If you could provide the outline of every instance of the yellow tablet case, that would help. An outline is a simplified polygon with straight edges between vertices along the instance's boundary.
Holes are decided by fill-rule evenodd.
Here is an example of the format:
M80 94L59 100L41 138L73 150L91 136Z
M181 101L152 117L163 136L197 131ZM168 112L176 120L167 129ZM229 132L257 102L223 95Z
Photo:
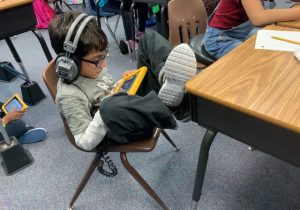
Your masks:
M9 108L9 107L13 105L10 103L15 103L16 101L17 108L16 106L17 110L23 110L27 109L28 106L27 106L19 95L19 94L16 93L13 95L3 104L2 109L5 114L6 114L10 111Z
M129 89L125 88L125 89L127 89L128 94L133 95L135 95L143 80L147 72L147 67L144 66L135 71L131 74L125 77L118 81L118 84L114 90L114 92L117 92L124 88L122 88L126 85L130 85Z

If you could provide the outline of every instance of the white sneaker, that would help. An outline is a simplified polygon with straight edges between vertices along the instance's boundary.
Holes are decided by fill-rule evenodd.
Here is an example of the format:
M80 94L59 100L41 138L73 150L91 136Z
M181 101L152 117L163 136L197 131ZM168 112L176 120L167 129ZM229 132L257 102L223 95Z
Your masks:
M197 63L194 52L188 45L183 43L175 47L171 52L168 57L166 61L164 70L163 75L164 73L165 80L158 94L159 98L161 99L163 103L170 107L174 107L178 106L182 102L185 92L185 83L189 80L196 75L197 67Z

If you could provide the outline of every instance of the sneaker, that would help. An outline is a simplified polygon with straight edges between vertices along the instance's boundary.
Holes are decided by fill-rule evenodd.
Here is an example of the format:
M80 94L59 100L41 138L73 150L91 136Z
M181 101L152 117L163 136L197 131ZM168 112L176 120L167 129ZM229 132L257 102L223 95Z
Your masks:
M32 129L34 129L34 127L32 126L26 125L26 127L28 131Z
M165 80L160 90L158 95L161 100L165 104L170 107L174 107L179 106L183 99L185 94L185 83L189 80L196 75L197 69L197 63L194 52L188 45L183 43L177 46L172 50L167 59L165 65L163 76Z
M177 120L183 122L189 122L191 120L190 109L190 104L189 99L186 94L181 104L179 106L175 107L173 107L170 109L171 111L174 115Z
M47 131L43 128L33 128L25 133L20 137L18 139L21 144L27 144L39 142L45 139L47 135Z

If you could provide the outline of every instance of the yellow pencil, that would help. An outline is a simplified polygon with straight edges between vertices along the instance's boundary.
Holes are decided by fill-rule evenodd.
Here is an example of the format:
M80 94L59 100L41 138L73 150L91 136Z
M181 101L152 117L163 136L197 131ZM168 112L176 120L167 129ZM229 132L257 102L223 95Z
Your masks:
M300 45L300 42L296 41L283 38L275 36L271 36L271 38L282 41L294 44Z

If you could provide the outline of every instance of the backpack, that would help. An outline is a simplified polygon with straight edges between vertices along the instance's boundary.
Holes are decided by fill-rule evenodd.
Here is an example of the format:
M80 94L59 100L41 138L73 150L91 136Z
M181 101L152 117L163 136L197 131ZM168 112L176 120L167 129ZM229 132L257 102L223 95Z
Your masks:
M34 0L33 5L36 18L38 23L37 22L36 28L40 29L44 29L49 27L48 26L50 22L55 16L54 10L49 6L47 1L45 0Z

